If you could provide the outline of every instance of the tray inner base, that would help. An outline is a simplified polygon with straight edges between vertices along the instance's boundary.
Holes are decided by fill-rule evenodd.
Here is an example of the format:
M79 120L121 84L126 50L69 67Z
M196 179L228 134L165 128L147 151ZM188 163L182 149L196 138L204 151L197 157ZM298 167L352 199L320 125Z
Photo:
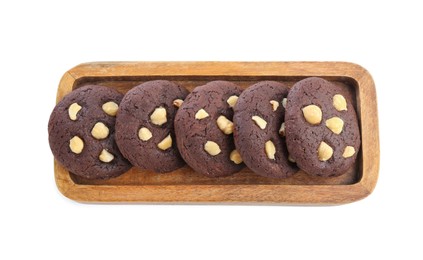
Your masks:
M70 176L75 183L81 185L259 185L344 185L353 184L359 182L361 178L362 166L362 155L360 151L356 162L350 170L342 176L329 178L313 177L308 175L302 171L300 171L290 178L282 179L275 179L262 177L255 174L247 168L231 176L218 178L210 178L199 174L193 171L190 167L186 166L170 173L163 174L159 174L149 171L133 168L119 177L106 180L88 180L77 176L71 173ZM74 89L88 84L95 84L112 87L123 93L125 93L133 87L150 80L163 79L172 81L185 87L190 91L194 88L213 80L228 80L244 88L262 80L273 80L285 83L289 88L302 77L238 76L162 76L144 77L85 77L80 79L75 82ZM344 77L322 77L340 86L349 90L353 98L359 121L360 121L360 112L357 108L356 103L356 84L354 80Z

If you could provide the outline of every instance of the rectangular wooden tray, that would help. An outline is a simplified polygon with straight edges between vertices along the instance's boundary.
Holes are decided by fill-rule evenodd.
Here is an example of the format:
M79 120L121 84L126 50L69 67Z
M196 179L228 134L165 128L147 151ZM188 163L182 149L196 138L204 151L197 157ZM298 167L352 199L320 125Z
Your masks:
M159 174L134 168L117 178L106 180L88 180L80 178L67 171L55 160L54 167L56 184L61 193L71 199L82 202L188 203L269 204L340 204L352 202L368 196L373 190L376 184L379 170L379 139L376 95L374 83L369 73L359 65L343 62L101 62L81 64L65 73L59 84L57 95L57 102L74 89L87 84L98 84L112 87L124 93L133 87L143 82L156 79L165 79L176 82L190 90L209 81L216 80L226 80L231 81L245 88L261 80L273 80L286 83L290 87L297 81L310 76L322 77L349 90L356 99L355 103L361 131L362 145L355 166L343 176L333 178L311 177L301 171L288 179L271 179L258 176L246 168L233 176L218 178L210 178L197 174L187 166L167 174Z

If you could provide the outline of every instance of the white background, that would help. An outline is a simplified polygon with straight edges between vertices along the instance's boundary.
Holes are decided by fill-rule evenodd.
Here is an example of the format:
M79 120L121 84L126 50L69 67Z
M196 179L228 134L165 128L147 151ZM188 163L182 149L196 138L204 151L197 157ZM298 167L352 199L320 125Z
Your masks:
M234 3L228 1L188 2L182 0L144 4L139 1L68 1L33 1L1 1L0 6L0 68L1 78L0 177L0 259L277 259L385 259L422 259L423 216L422 211L422 130L417 124L422 122L422 72L423 68L422 9L414 1L353 1L349 3L338 1L322 1L279 3L265 1ZM93 61L168 61L348 61L357 63L368 69L376 82L380 124L381 158L380 177L374 193L362 201L334 207L261 206L113 205L80 204L67 199L58 192L53 178L53 158L47 142L47 124L49 115L55 104L56 89L63 73L79 63Z

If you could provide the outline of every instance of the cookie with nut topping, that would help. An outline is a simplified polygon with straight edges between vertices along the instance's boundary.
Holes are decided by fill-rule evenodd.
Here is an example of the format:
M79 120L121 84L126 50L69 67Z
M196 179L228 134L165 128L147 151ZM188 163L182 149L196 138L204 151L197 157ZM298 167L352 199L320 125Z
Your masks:
M106 179L118 176L122 174L131 168L131 164L122 156L115 142L114 136L115 130L115 119L119 104L122 99L123 95L115 90L104 86L88 85L76 89L64 97L55 107L50 117L48 126L49 142L52 151L57 161L74 174L89 179Z
M143 169L147 169L159 173L171 172L185 165L177 148L174 131L174 118L177 111L182 104L188 93L186 89L172 82L164 80L156 80L146 82L135 87L126 93L120 105L116 121L116 141L122 153L133 165Z
M238 86L233 83L225 81L212 81L202 86L196 87L187 97L177 113L175 119L175 129L178 147L184 160L197 172L212 177L228 176L241 170L244 166L241 156L235 148L233 137L233 109L242 90Z
M291 176L299 170L294 163L288 160L289 156L286 145L285 138L285 129L284 118L285 110L284 106L289 89L284 84L273 81L262 81L251 86L242 92L234 109L234 122L235 126L234 133L235 145L246 165L257 174L267 177L280 178L285 178Z
M350 93L345 89L321 78L311 77L297 82L291 89L288 95L286 107L285 120L285 127L287 147L290 154L300 168L311 175L328 177L343 175L354 164L360 147L360 133L356 114Z

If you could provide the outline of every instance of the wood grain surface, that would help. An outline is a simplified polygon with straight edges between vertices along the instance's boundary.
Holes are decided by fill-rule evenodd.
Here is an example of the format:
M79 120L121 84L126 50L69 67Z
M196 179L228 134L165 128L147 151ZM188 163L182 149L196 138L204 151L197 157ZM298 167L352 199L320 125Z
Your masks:
M310 176L301 171L288 179L274 179L258 176L246 168L233 176L218 178L211 178L198 174L187 166L167 174L157 174L149 171L133 168L119 177L108 180L86 180L68 172L56 160L54 164L55 180L60 191L68 198L82 202L194 203L263 204L306 204L319 205L348 203L364 198L372 192L377 182L379 167L379 138L376 96L374 83L369 73L359 65L343 62L98 62L82 64L66 72L60 82L57 93L57 102L74 89L87 84L97 84L112 87L123 93L143 82L156 79L167 79L183 86L190 90L211 80L226 80L231 81L245 88L261 80L274 80L283 82L290 87L297 81L310 76L322 77L348 90L354 98L361 131L362 143L356 163L346 174L338 177L324 178Z

